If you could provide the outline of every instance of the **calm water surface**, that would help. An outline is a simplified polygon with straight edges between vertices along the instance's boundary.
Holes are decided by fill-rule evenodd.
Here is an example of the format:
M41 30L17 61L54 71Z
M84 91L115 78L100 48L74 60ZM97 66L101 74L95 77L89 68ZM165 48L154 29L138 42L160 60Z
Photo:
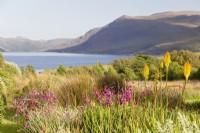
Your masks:
M16 64L19 66L23 66L32 65L38 71L46 69L56 68L57 66L61 64L65 66L78 66L89 65L93 65L98 61L102 63L102 64L106 64L111 62L116 59L123 58L128 58L132 56L128 55L107 55L81 54L63 53L52 53L48 52L38 53L29 53L31 52L21 53L6 52L4 53L3 54L6 61L17 63Z

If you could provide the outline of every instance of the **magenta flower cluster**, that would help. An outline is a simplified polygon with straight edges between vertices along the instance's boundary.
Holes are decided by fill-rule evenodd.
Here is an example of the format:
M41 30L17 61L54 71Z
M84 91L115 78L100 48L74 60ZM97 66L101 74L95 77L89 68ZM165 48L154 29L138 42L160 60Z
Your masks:
M132 99L132 94L133 96L132 92L133 94L132 90L132 86L128 86L124 92L123 91L121 95L120 93L120 96L119 100L120 104L125 104L129 103Z
M111 89L105 87L103 90L99 89L94 89L93 91L93 95L91 97L95 98L92 101L91 98L88 96L87 95L85 101L89 106L93 106L94 101L95 102L104 106L104 107L109 106L111 106L115 104L126 105L130 103L131 101L132 100L134 104L138 104L136 105L142 104L145 99L147 99L151 100L153 95L152 96L152 92L149 90L145 90L139 93L135 92L133 94L133 90L132 86L128 86L124 91L121 91L117 94L112 92ZM134 99L133 97L134 94Z
M94 89L93 92L94 97L96 102L104 106L104 107L108 106L112 106L114 102L115 98L115 94L108 88L106 86L103 90L99 89ZM87 104L91 106L92 102L90 97L88 96L87 96L85 101L86 101Z
M33 89L33 90L29 92L29 93L22 97L15 99L14 100L14 101L10 103L12 104L14 109L16 109L16 115L22 115L26 117L27 119L28 115L27 117L29 111L32 110L36 109L37 108L41 108L46 105L50 107L54 106L56 104L57 100L56 96L55 95L52 91L44 90L43 90L40 92L37 91Z

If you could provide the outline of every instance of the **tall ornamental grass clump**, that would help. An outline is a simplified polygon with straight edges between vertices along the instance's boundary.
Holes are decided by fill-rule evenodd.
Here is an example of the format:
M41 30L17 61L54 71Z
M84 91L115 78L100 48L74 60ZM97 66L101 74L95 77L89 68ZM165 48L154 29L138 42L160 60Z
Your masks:
M149 107L143 107L138 105L130 106L124 105L120 105L122 106L113 106L109 107L97 106L86 108L83 114L83 116L80 120L80 124L79 126L80 132L90 132L98 133L100 132L105 133L110 133L114 132L121 133L127 132L128 133L136 132L134 133L145 132L159 132L164 133L184 131L198 133L199 131L199 125L200 123L198 123L199 117L194 114L188 114L181 112L176 111L178 110L166 110L162 108L157 107L156 109L152 109L152 108L149 104Z
M62 106L71 105L77 106L83 104L83 100L85 95L87 95L87 93L90 93L91 87L92 89L95 85L95 82L93 78L89 75L85 74L79 74L81 75L76 75L68 76L68 78L61 87L56 90L55 91L58 99Z
M45 107L31 111L29 113L29 118L26 122L23 129L22 127L22 131L26 132L35 133L41 132L44 133L51 133L49 132L58 133L71 133L71 131L75 131L75 126L77 123L81 113L81 110L74 108L75 109L67 108L67 109L60 106L56 106L52 108L48 109L50 108L47 106L45 106Z

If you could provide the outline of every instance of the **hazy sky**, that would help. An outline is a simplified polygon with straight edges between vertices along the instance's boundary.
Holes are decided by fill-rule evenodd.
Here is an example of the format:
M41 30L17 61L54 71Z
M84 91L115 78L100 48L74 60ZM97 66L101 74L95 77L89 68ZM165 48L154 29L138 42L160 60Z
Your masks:
M128 15L133 16L148 15L159 12L172 11L192 10L196 10L200 11L200 0L0 0L0 37L11 37L22 36L33 39L42 39L65 38L73 38L82 35L89 30L95 27L99 27L104 25L125 14Z

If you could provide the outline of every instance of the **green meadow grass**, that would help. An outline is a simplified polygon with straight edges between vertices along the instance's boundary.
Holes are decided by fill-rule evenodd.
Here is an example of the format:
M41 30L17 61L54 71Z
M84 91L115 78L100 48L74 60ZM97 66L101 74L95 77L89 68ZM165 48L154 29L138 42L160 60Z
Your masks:
M3 116L3 120L1 125L0 126L0 133L16 133L21 127L19 123L16 122L18 121L13 120L12 117L14 116L15 112L10 110L6 110Z
M6 119L3 119L3 121L1 125L0 126L0 133L16 133L19 128L19 124L10 120Z

